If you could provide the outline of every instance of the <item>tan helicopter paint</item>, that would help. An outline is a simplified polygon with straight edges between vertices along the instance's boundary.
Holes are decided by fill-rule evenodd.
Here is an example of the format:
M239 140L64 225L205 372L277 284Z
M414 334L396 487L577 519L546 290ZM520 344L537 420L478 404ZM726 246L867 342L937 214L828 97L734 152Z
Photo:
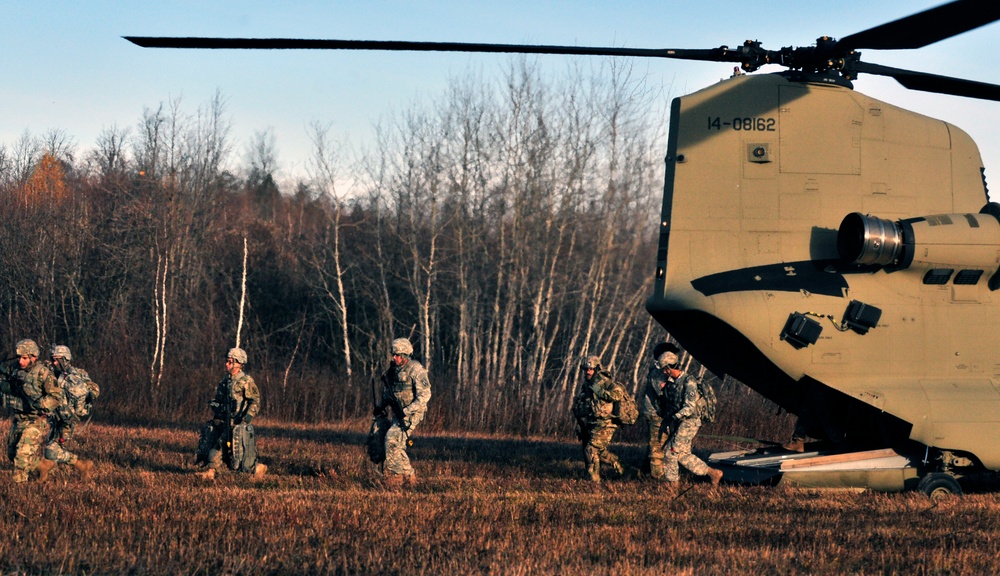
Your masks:
M930 447L969 452L990 469L1000 469L1000 365L995 332L1000 316L987 282L1000 265L1000 221L979 212L986 203L979 151L969 136L954 126L889 105L842 86L791 82L771 74L735 77L676 100L667 170L666 202L661 228L670 244L657 263L659 272L649 310L701 310L723 321L751 341L776 366L797 381L807 376L913 424L909 437ZM848 287L837 295L767 289L762 279L738 290L706 295L693 287L692 281L712 275L773 264L791 279L805 272L798 263L837 258L836 231L844 217L854 211L888 220L926 218L912 224L918 247L909 269L844 275ZM779 337L792 312L813 312L824 329L815 344L797 349ZM882 309L881 320L868 334L837 330L846 307L854 298ZM976 285L924 285L922 276L932 268L983 270Z

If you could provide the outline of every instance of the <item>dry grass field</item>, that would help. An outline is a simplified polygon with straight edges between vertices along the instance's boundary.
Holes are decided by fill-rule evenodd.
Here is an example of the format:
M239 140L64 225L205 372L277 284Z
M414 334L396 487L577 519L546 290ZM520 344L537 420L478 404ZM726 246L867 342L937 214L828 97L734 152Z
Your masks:
M583 480L578 445L568 440L432 435L418 437L411 453L421 478L416 488L388 491L367 465L362 447L366 422L335 426L292 425L262 420L259 427L260 448L271 473L261 481L230 473L209 484L191 474L196 432L194 425L132 427L92 424L80 435L77 452L98 462L94 477L80 481L72 468L60 469L47 484L13 485L7 463L0 473L0 567L3 573L76 574L728 574L990 574L1000 567L1000 494L984 491L932 504L924 495L801 491L769 487L711 486L685 478L677 495L636 473L643 451L634 443L614 447L632 467L624 476L597 487Z

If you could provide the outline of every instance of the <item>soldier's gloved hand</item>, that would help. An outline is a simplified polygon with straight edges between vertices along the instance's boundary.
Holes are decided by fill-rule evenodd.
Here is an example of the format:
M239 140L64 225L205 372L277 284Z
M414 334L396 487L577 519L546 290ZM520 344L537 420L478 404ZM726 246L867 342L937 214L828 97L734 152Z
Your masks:
M383 412L383 407L380 405L378 405L374 407L373 412L373 416L378 416L382 414Z

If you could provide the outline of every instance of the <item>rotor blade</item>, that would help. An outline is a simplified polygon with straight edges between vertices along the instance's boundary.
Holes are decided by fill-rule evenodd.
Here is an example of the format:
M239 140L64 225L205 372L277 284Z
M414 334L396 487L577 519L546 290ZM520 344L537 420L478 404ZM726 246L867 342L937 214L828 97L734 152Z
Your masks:
M740 62L739 54L726 48L704 49L642 49L636 48L493 44L445 42L374 41L366 40L304 39L260 38L152 37L127 36L123 38L141 47L152 48L217 49L262 49L279 50L304 49L423 51L510 53L649 57L727 62Z
M909 89L996 101L1000 101L1000 85L986 83L890 67L860 62L853 67L853 71L892 77L905 87Z
M846 51L862 48L877 49L908 49L919 48L993 22L1000 19L1000 3L993 0L958 0L844 37L837 44L837 48Z

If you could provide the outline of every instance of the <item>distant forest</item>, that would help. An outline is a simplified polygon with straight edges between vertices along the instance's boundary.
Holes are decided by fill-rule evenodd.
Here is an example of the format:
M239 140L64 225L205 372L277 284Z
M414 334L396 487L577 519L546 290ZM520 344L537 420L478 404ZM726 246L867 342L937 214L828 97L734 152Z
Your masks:
M246 370L262 385L266 417L311 421L360 417L370 412L372 378L384 369L393 337L410 336L419 359L429 367L433 386L430 426L521 433L565 432L570 426L568 408L579 383L579 360L595 353L631 388L644 376L652 345L666 336L643 309L650 292L662 189L667 97L618 63L592 73L570 71L553 81L521 60L495 80L457 79L443 95L379 122L372 151L351 154L319 123L312 125L313 156L297 160L309 173L284 189L275 182L277 143L269 132L258 133L250 143L233 142L223 95L190 112L178 100L148 107L133 127L107 129L92 148L81 153L63 131L31 136L0 146L0 198L5 210L0 230L2 346L12 354L15 340L31 336L44 347L63 343L106 390L103 412L109 417L199 420L209 416L205 405L222 374L225 352L239 340L251 358ZM240 322L245 242L247 249L246 297Z

